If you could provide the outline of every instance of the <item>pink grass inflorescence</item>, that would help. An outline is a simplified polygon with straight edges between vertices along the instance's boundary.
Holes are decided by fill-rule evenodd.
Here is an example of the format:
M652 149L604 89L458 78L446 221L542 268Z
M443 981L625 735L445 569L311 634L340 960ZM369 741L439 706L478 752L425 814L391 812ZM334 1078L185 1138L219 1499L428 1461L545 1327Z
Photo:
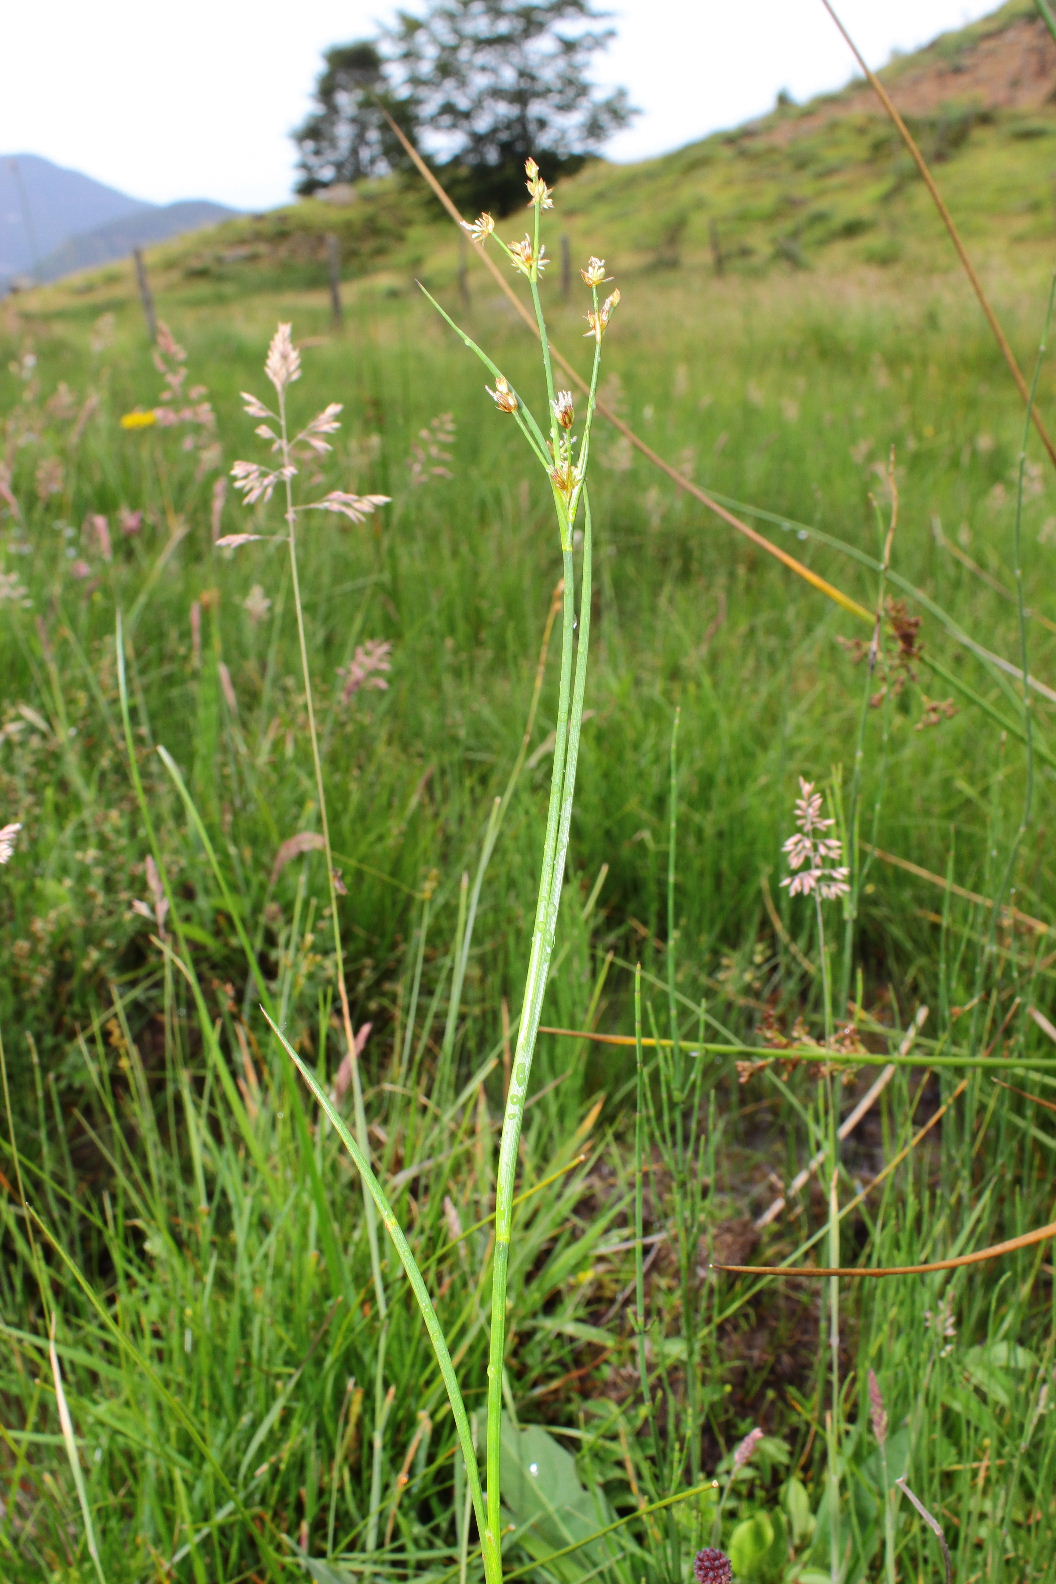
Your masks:
M795 805L797 832L783 844L791 873L780 882L789 888L790 895L803 894L808 895L816 889L822 898L832 899L848 893L850 872L842 862L842 846L840 840L823 834L834 826L835 821L822 816L822 795L815 791L813 784L800 777L800 796Z

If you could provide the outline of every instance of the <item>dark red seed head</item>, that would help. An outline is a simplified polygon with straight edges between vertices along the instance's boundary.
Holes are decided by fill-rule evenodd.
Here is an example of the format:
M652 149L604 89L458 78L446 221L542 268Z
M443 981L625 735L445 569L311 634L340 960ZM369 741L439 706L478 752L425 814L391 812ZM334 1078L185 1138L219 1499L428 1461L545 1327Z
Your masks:
M694 1564L694 1575L699 1584L732 1584L733 1578L732 1564L724 1552L715 1548L708 1547L697 1553Z

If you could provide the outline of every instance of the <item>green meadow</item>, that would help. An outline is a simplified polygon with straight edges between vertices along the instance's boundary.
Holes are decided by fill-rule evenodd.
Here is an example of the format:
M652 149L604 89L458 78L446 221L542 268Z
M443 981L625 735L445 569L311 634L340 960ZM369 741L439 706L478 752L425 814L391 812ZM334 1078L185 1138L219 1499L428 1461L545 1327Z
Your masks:
M579 268L597 254L623 295L604 340L599 398L651 449L756 532L754 539L706 509L598 413L588 463L594 548L589 667L566 878L519 1151L502 1378L502 1577L543 1584L688 1582L700 1549L721 1546L743 1584L908 1583L944 1576L940 1541L895 1481L903 1478L943 1530L957 1584L1039 1581L1051 1575L1053 1313L1051 1223L1056 1051L1052 941L1056 518L1049 457L1031 419L1050 421L1052 111L942 114L915 126L1032 392L1025 404L924 191L886 121L858 115L794 135L797 108L637 168L592 165L555 190L542 292L551 340L588 377L592 347ZM155 361L129 265L0 303L0 822L23 826L0 877L0 1217L0 1575L22 1582L483 1580L467 1471L434 1354L386 1231L329 1116L303 1081L274 1024L368 1153L435 1305L483 1462L497 1149L527 964L559 716L562 556L547 479L485 387L495 382L418 290L419 280L544 418L540 351L489 274L425 191L390 182L341 212L314 201L162 247L147 262L172 349ZM277 323L291 323L303 374L285 393L295 429L340 402L340 427L292 481L301 503L337 490L389 498L357 522L327 510L299 514L295 587L280 496L245 506L230 474L238 459L271 465L240 392L273 401L263 364ZM846 895L793 895L786 852L804 780L821 794L849 875ZM342 240L344 320L332 323L323 241ZM945 1264L948 1268L869 1279L809 1272ZM316 745L335 877L326 871ZM790 1268L788 1274L733 1274L721 1264Z

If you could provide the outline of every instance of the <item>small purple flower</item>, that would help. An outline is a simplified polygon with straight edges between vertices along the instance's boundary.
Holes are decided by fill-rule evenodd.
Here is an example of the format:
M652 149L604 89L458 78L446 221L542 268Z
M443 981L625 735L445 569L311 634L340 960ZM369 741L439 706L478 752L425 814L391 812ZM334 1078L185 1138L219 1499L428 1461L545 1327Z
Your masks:
M709 1547L697 1553L694 1564L694 1575L699 1584L732 1584L733 1578L732 1563L725 1553L715 1548Z

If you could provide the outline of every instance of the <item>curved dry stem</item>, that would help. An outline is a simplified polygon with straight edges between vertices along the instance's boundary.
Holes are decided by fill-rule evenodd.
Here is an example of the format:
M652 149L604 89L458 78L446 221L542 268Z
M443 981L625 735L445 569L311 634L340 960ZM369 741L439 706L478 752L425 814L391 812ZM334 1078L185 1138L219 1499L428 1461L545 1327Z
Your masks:
M1034 426L1052 462L1056 467L1056 447L1032 401L1030 389L1001 324L989 300L950 212L920 148L883 84L867 64L829 0L821 0L885 111L897 129L927 188L1021 396L1030 411Z

